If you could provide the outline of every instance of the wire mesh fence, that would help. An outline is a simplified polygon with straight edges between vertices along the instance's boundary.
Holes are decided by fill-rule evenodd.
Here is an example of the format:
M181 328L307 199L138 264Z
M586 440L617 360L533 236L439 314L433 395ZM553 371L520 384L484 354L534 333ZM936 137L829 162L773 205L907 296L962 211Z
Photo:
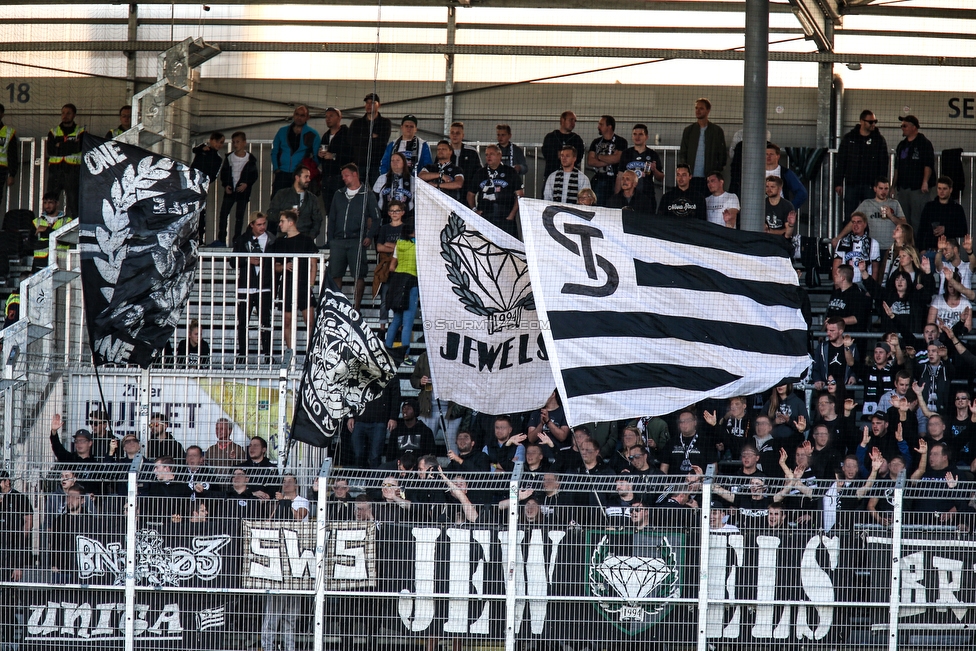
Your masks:
M395 463L379 471L324 467L281 474L272 464L216 468L189 453L183 460L73 462L21 468L2 483L4 601L0 629L9 648L81 647L230 649L481 648L557 649L694 648L908 647L961 646L972 644L974 489L955 474L901 479L762 479L740 475L605 473L554 474L518 462L513 472L458 472L433 457L422 457L413 471Z

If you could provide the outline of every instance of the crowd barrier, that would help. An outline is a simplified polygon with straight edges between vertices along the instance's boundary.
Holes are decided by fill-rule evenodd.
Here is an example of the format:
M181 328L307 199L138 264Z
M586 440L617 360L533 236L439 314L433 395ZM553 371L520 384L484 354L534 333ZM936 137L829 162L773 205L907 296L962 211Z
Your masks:
M195 469L149 462L19 468L12 483L22 493L3 493L2 613L0 631L7 648L221 649L432 648L579 649L672 649L899 648L971 646L976 618L976 485L959 481L805 479L798 481L713 476L557 475L530 470L519 462L512 473L383 472L334 468L327 459L320 470L280 476L274 468L249 469L249 478L229 467Z

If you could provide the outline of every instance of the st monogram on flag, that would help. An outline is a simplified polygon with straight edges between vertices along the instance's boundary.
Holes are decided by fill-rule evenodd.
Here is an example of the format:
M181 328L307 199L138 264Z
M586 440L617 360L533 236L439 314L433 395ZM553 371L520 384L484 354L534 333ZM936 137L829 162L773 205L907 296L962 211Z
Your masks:
M488 222L472 211L426 183L418 183L416 189L416 209L417 261L424 330L435 397L455 402L488 414L500 414L537 409L543 405L555 386L537 314L522 243Z
M376 398L394 377L396 371L393 360L380 340L364 322L360 315L327 275L320 298L298 394L290 438L319 447L327 447L346 417L360 415L368 402Z
M705 222L642 216L610 209L557 205L535 200L520 200L520 211L534 295L540 318L550 326L544 333L556 381L570 423L613 420L669 413L708 397L724 398L764 391L785 378L798 378L809 365L797 280L786 239L719 227Z

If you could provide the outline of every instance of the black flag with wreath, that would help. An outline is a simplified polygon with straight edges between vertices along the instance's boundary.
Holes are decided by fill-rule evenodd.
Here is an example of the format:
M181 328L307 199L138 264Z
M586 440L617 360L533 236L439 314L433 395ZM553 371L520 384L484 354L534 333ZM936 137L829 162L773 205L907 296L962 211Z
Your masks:
M185 306L194 281L197 258L196 228L205 208L208 181L204 175L182 163L121 142L107 140L85 133L83 137L83 160L80 183L79 244L86 316L94 364L134 364L148 368L171 337Z

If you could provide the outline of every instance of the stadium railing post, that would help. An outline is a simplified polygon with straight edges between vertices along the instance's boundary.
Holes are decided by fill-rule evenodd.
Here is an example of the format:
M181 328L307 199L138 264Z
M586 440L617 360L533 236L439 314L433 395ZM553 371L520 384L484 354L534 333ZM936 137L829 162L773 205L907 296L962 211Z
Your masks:
M506 618L505 641L505 651L515 651L516 584L516 572L522 570L517 567L519 561L518 536L519 491L523 465L522 460L517 460L509 481L509 497L508 530L507 546L508 550L508 565L505 569L506 590L505 609Z
M125 616L124 651L134 651L135 599L135 592L136 576L135 578L137 534L137 499L138 477L143 461L143 456L140 452L133 460L127 473L126 514L126 555L125 578Z

